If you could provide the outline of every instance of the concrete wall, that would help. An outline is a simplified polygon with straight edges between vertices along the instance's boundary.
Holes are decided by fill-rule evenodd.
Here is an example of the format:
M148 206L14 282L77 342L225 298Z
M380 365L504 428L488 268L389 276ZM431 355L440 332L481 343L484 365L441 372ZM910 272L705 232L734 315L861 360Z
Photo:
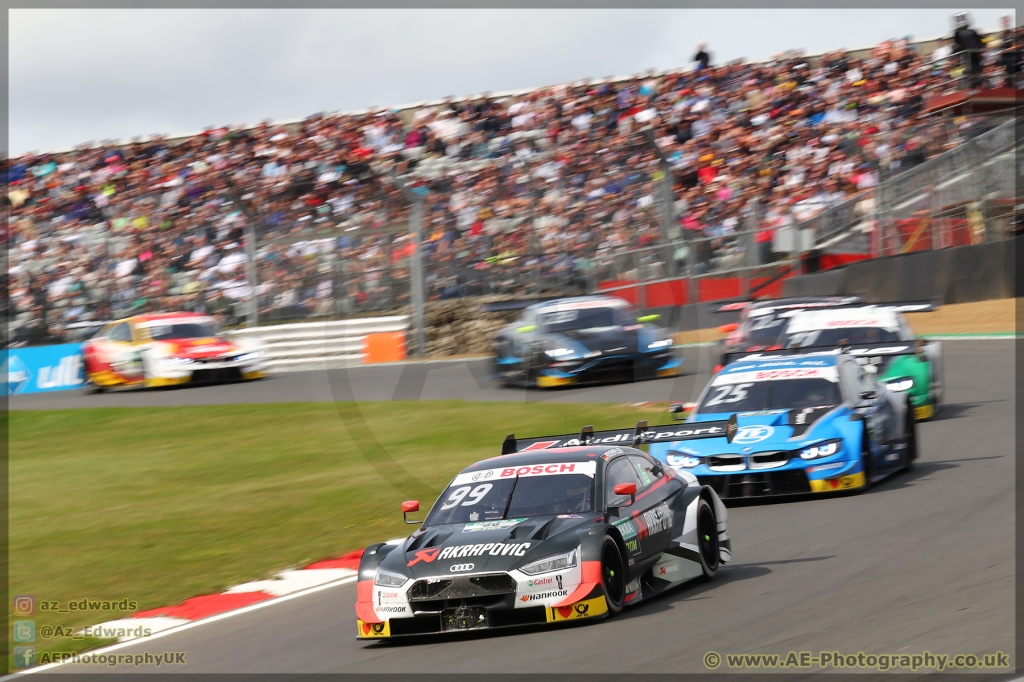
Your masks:
M1011 240L907 254L858 262L836 270L790 278L784 284L784 296L831 295L857 295L869 302L888 302L904 300L935 300L942 304L961 303L1019 296L1021 287L1015 279L1015 261L1024 248L1024 235Z

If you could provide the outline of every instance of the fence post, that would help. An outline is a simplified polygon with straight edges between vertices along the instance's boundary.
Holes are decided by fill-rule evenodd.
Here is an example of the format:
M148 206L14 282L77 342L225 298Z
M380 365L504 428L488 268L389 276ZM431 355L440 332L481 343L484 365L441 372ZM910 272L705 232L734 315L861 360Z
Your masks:
M255 250L256 250L256 238L255 227L252 221L246 215L247 229L247 235L245 247L247 266L247 276L249 287L251 292L247 323L249 327L256 327L258 324L258 279Z
M641 249L637 249L633 252L634 262L634 269L636 276L637 287L636 288L636 305L641 310L645 308L647 299L646 293L646 279L643 264L643 258L641 254Z
M421 225L422 207L422 197L407 186L405 182L398 177L393 167L391 177L393 181L411 205L409 226L413 241L414 250L410 257L410 287L414 336L414 357L423 357L425 353L424 304L424 287L422 263L422 229Z
M258 297L257 293L258 279L255 257L256 245L256 221L255 216L243 200L240 192L229 179L228 188L232 200L238 207L246 222L246 233L245 246L247 283L250 289L250 297L247 314L247 326L254 327L258 325Z
M648 128L643 131L644 138L658 157L663 174L660 197L662 229L665 242L672 247L672 257L666 265L666 278L676 278L675 257L675 242L672 238L671 232L675 222L672 189L674 175L670 164L654 138L653 130ZM683 229L683 242L687 247L687 255L684 267L690 295L688 303L697 304L697 288L694 276L693 259L695 252L693 241Z

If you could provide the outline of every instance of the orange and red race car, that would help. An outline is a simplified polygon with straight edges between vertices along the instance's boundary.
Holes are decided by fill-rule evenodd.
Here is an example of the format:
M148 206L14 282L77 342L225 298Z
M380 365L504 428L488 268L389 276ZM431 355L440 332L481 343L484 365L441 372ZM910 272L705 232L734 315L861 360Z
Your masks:
M86 387L91 392L119 386L140 386L153 387L183 384L255 379L265 377L264 350L254 342L229 340L217 333L216 321L208 316L195 313L163 313L137 316L113 322L103 327L83 345Z

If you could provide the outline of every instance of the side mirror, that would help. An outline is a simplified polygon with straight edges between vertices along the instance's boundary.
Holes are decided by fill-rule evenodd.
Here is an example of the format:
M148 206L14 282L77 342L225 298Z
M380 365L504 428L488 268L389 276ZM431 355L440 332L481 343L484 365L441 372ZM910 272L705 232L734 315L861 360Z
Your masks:
M863 400L873 400L877 398L877 392L873 390L864 391L860 392L859 397Z
M652 314L643 316L637 318L637 322L639 323L654 322L660 319L661 315L659 314Z
M737 323L730 323L718 326L718 331L723 334L731 333L737 330L740 324Z
M616 485L613 489L614 494L618 496L630 495L630 505L634 504L637 487L635 483L625 483Z
M685 403L675 403L670 405L669 412L674 415L674 419L679 420L686 419L693 411L696 407L696 403L692 402Z
M407 501L402 503L403 520L407 524L419 524L423 521L411 521L407 518L407 514L419 511L419 501Z

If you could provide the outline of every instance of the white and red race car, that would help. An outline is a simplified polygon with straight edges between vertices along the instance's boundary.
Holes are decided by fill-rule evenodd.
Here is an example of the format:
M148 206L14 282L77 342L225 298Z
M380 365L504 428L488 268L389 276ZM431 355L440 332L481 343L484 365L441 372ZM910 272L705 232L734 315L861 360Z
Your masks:
M216 321L208 316L195 313L165 313L135 316L107 324L83 344L86 390L96 391L119 386L138 386L155 387L194 383L257 379L266 376L263 348L256 342L230 340L217 333Z

